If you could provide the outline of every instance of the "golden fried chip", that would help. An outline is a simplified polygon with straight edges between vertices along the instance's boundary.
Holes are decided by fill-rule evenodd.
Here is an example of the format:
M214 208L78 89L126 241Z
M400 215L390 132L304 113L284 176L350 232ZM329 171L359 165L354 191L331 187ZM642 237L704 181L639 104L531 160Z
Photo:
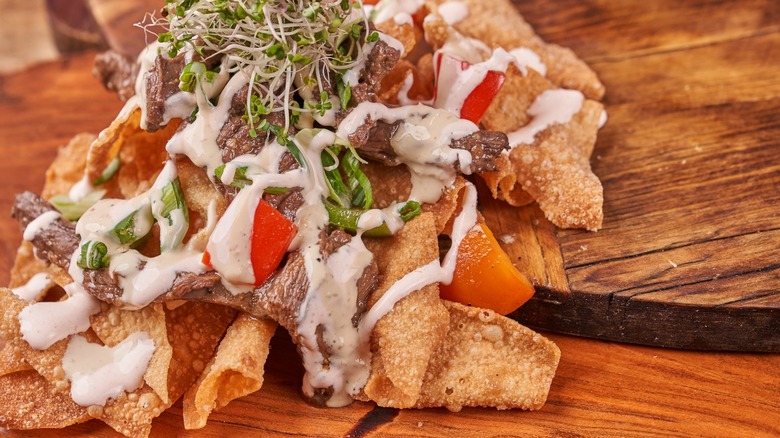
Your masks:
M403 45L404 49L403 57L413 52L418 40L418 36L415 31L415 27L413 22L398 23L396 20L387 20L377 25L377 30L399 41Z
M29 430L42 428L51 429L59 429L91 419L85 409L72 401L68 394L64 394L58 390L44 378L33 370L0 376L0 397L3 401L0 405L0 427L5 428Z
M156 393L164 403L170 402L168 390L168 374L172 353L172 349L167 336L166 318L162 303L153 303L140 310L125 310L112 306L105 311L91 317L91 326L104 345L112 347L122 342L132 334L136 332L145 332L154 342L155 349L143 379Z
M514 5L507 0L494 0L487 2L479 0L461 0L468 10L466 17L453 25L456 30L467 37L478 39L491 48L501 47L508 51L515 49L529 49L537 54L546 68L546 76L556 87L580 90L587 98L599 100L604 96L604 88L594 71L570 50L556 45L544 42L521 16ZM426 20L426 38L433 41L435 49L440 47L448 36L439 30L436 34L429 36L429 25L435 20ZM448 0L432 0L431 3L441 5Z
M0 376L4 376L9 374L32 369L24 360L22 352L16 345L4 342L6 340L0 340Z
M183 408L184 424L186 429L198 429L204 427L212 410L224 407L231 401L259 390L263 383L264 367L270 348L270 341L278 325L270 320L259 320L242 313L235 320L220 343L217 352L196 383L186 393L183 400Z
M585 99L579 111L566 123L553 123L535 135L533 143L515 145L508 154L503 154L497 161L499 170L482 174L494 197L502 198L512 205L518 206L527 204L530 197L536 200L548 219L557 226L563 228L584 228L595 231L602 226L603 189L599 180L591 170L590 158L596 139L604 106L596 101ZM532 118L526 113L540 95L549 90L554 90L556 86L531 70L525 77L514 65L509 67L504 84L483 118L482 123L487 129L511 133L531 122Z
M360 398L374 400L379 406L402 408L413 407L417 401L427 365L435 348L445 338L449 320L447 312L439 298L438 285L432 284L410 294L396 303L391 311L378 321L372 333L371 340L372 359L370 377L363 391L365 396ZM382 279L370 299L369 308L386 292L389 287L413 270L438 258L438 242L434 214L424 213L411 221L393 238L367 240L366 245L374 254Z
M179 125L178 121L173 121L163 128L153 133L146 132L139 127L126 138L119 153L121 164L118 172L115 177L122 195L126 198L131 198L150 189L168 158L168 154L165 148L167 142L176 130Z
M73 137L68 144L59 148L55 159L46 171L46 178L41 197L48 199L55 195L68 193L72 186L81 180L84 175L84 171L87 153L91 144L95 141L96 137L92 134L82 133Z
M178 174L189 211L189 233L185 238L190 248L201 251L205 249L211 230L207 228L209 216L209 211L213 203L214 213L217 217L221 217L227 206L227 202L211 181L203 168L195 165L186 157L177 157L176 164Z
M212 356L219 340L223 335L236 311L222 307L199 303L186 303L171 310L166 309L166 330L172 351L170 366L167 373L169 402L164 402L147 384L132 393L122 395L111 401L101 410L95 410L93 415L127 437L148 436L151 430L151 422L177 400L196 379Z
M9 287L14 288L25 284L35 275L42 272L48 272L50 264L44 262L35 257L32 244L24 240L17 251L16 257L10 275Z
M538 409L545 403L560 357L560 351L556 345L540 335L510 319L497 314L490 310L480 309L444 301L450 316L449 331L445 340L433 354L416 408L445 407L453 411L458 411L465 406L495 407L499 409L519 408L524 409Z
M393 202L401 202L408 199L412 189L411 175L406 165L401 165L392 167L383 165L377 162L369 161L367 164L360 166L374 187L382 186L382 190L373 190L375 208L386 208Z
M132 111L123 111L118 116L107 128L100 132L97 138L92 142L86 157L86 175L89 181L94 181L98 179L118 155L128 137L137 133L140 129L141 111L139 107Z

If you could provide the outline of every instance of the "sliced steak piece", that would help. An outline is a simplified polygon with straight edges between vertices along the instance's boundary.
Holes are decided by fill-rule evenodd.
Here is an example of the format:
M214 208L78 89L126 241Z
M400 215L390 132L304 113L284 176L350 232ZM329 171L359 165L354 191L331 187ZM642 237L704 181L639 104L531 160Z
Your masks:
M392 47L385 42L381 40L376 42L372 50L368 56L358 84L351 89L352 95L350 102L350 107L354 107L360 103L368 101L372 102L376 100L376 95L383 79L395 66L400 59L401 53L396 49Z
M132 57L127 56L113 50L109 50L96 56L94 63L92 72L94 77L98 79L107 89L116 92L121 100L125 101L135 94L135 84L139 71L139 66Z
M164 117L166 105L166 101L172 96L180 91L179 86L179 78L185 66L185 54L183 53L173 58L168 58L161 55L156 56L152 69L144 73L144 79L146 94L146 113L147 131L154 132L164 126L166 122Z
M60 216L46 227L40 229L32 241L37 257L50 262L67 270L70 264L71 257L78 248L79 239L75 232L75 225ZM31 222L44 213L56 210L50 203L32 192L25 192L17 195L15 204L12 208L12 217L19 222L21 230L24 231Z
M391 144L392 139L402 122L388 123L380 120L376 122L368 118L365 123L349 137L350 143L357 149L362 157L380 162L386 166L396 166L401 164ZM480 130L469 135L451 142L449 147L469 151L472 156L472 172L487 172L496 170L496 159L501 155L502 151L509 149L507 135L501 132Z

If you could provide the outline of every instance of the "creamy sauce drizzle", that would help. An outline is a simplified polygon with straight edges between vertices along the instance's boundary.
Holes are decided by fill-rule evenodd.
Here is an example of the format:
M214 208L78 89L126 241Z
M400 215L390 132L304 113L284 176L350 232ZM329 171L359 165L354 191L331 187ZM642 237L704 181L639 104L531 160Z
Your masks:
M533 144L536 134L546 129L553 124L563 124L568 123L577 112L579 112L584 102L584 97L582 93L576 90L556 89L544 91L538 96L527 112L533 118L530 123L516 131L507 134L511 148L521 144Z
M378 103L364 102L359 105L346 117L337 130L337 137L346 139L364 123L367 118L384 121L388 123L402 122L392 139L391 144L400 161L408 166L412 174L413 189L409 199L430 203L437 201L445 188L452 184L456 175L454 165L458 165L461 173L470 174L472 159L469 151L449 148L450 141L460 139L475 132L479 129L473 122L459 118L447 111L429 107L422 104L392 108Z
M20 330L24 339L33 348L39 350L45 350L58 341L66 338L71 335L85 331L90 325L89 317L100 310L99 301L92 297L78 283L71 283L64 288L68 296L66 300L55 302L41 302L30 304L19 313Z
M212 177L216 168L223 164L221 151L218 146L216 141L220 131L227 120L232 98L242 87L248 83L248 77L242 72L236 72L221 91L217 105L213 106L205 92L196 86L195 94L199 110L195 121L177 132L168 142L166 149L169 153L186 155L197 166L206 168L207 174Z
M51 285L52 281L49 275L45 271L34 275L23 285L10 289L14 294L21 299L30 302L35 301L37 297Z
M510 50L509 52L515 59L514 63L525 77L528 73L527 69L531 68L544 77L547 71L547 67L542 61L539 55L531 49L525 47L521 47Z
M466 19L469 15L468 5L459 1L448 1L438 6L437 10L447 24L452 26Z
M70 339L62 361L62 366L66 376L71 383L71 398L81 406L105 405L108 400L116 398L123 393L137 389L143 384L143 378L155 348L154 342L146 332L135 332L113 348L91 343L82 336L75 336Z
M384 0L375 7L373 21L378 24L392 19L395 20L397 16L402 15L412 16L421 8L424 3L424 0ZM399 19L403 21L404 17Z
M32 241L42 229L49 227L52 223L60 218L61 214L58 211L52 210L44 213L37 217L28 224L23 233L23 239L26 241Z

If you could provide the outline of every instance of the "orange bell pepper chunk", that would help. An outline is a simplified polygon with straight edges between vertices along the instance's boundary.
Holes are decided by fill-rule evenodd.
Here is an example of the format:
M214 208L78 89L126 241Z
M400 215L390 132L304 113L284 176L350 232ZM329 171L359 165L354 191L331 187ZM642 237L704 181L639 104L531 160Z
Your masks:
M502 315L511 313L531 298L535 291L529 280L515 268L508 256L500 246L489 228L483 224L477 224L467 234L462 241L459 248L452 282L448 285L440 284L440 294L441 298L476 307L491 309Z

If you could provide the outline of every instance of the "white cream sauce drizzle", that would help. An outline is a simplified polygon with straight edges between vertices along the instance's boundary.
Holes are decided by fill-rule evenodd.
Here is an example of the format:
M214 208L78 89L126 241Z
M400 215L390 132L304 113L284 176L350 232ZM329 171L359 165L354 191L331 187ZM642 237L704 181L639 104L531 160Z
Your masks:
M533 117L530 123L516 131L508 133L510 147L514 147L521 144L532 144L537 133L541 132L551 125L557 123L561 124L568 123L577 112L579 112L584 102L584 97L582 93L576 90L558 89L554 89L545 91L538 96L526 113Z
M75 336L70 339L62 361L62 366L66 376L71 383L71 397L77 404L84 406L105 405L109 399L113 399L126 392L135 390L143 384L143 378L155 349L154 342L146 332L135 332L113 348L91 343L82 336Z
M374 14L373 21L378 24L393 19L395 20L397 15L406 15L410 16L415 14L420 9L424 3L424 0L383 0L374 8L375 16Z
M58 211L52 210L40 215L30 222L26 227L23 233L23 239L26 241L32 241L42 229L44 229L51 225L51 223L55 221L61 217L61 215Z
M205 167L208 175L213 177L215 169L223 164L221 151L216 142L219 132L227 120L232 98L242 87L248 83L248 77L242 72L236 72L221 91L217 105L213 107L204 91L197 87L195 93L199 110L195 121L177 132L168 142L166 149L169 153L186 155L196 166Z
M459 1L449 1L439 5L437 11L448 25L454 25L466 19L469 15L468 5Z
M75 202L79 201L83 199L95 190L95 188L90 181L85 170L85 175L75 184L73 185L69 191L68 196L71 200Z
M42 272L34 275L23 285L11 289L12 293L21 299L30 302L35 301L38 296L52 284L52 281L48 273Z
M251 258L251 249L254 213L263 194L264 189L268 187L277 187L292 188L304 185L306 170L298 168L281 174L273 173L267 173L255 175L248 175L252 180L252 185L240 191L228 207L225 213L217 223L212 233L206 248L211 257L211 265L221 276L226 287L235 294L246 292L251 289L255 281Z
M444 188L451 185L456 175L453 166L457 161L462 174L470 174L472 158L469 151L449 148L450 142L464 137L477 131L478 127L472 122L459 118L447 111L429 107L422 104L392 108L378 103L364 102L359 105L346 117L337 130L337 137L346 139L362 125L367 118L384 121L388 123L403 122L390 142L400 161L408 166L412 174L413 189L409 199L428 203L437 202Z
M510 50L509 52L515 59L514 63L525 77L528 73L527 69L531 68L541 75L546 76L547 68L538 54L532 50L526 47L520 47Z
M64 339L73 334L79 333L89 328L89 317L100 310L99 301L92 297L77 283L71 283L64 288L68 297L64 300L56 302L41 302L30 304L19 313L20 330L24 339L33 349L45 350L58 341Z

